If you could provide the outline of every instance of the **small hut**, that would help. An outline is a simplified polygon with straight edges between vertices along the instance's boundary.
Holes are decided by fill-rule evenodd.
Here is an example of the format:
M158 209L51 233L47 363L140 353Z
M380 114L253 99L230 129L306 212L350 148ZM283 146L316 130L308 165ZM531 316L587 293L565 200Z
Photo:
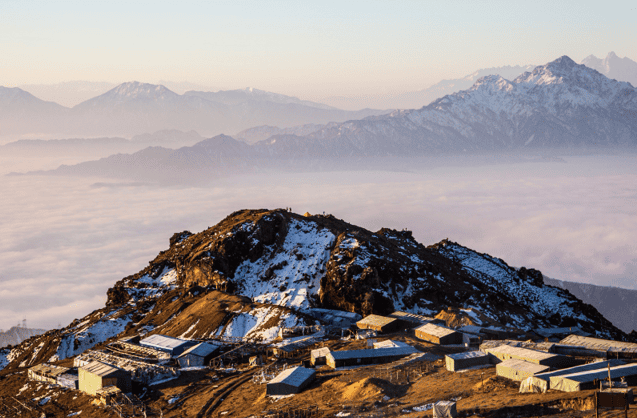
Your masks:
M38 381L44 382L50 384L57 384L57 377L65 373L70 369L46 363L43 363L32 367L28 371L28 379Z
M329 353L330 353L330 349L327 347L322 347L322 348L311 350L310 355L310 363L312 366L321 365L325 365L326 363L326 358Z
M537 364L515 359L509 359L497 364L496 367L496 374L514 381L521 381L534 375L548 371L550 368L547 366Z
M78 384L79 390L91 395L97 395L101 389L111 386L115 386L125 392L130 392L132 386L130 373L126 371L113 366L95 361L93 361L79 368L79 380Z
M415 333L416 337L428 342L441 345L458 344L462 344L463 340L462 334L452 329L430 323L428 323L415 329Z
M299 393L313 381L315 377L315 373L313 370L302 367L301 366L285 370L269 382L266 384L266 395L287 395Z
M403 321L399 319L395 318L371 314L355 323L359 329L367 329L376 331L381 333L385 333L394 332L400 330L403 325Z
M445 355L446 369L454 372L459 370L477 366L490 364L490 359L488 354L480 351L469 351L467 352Z
M202 367L207 365L212 358L220 349L220 345L208 343L209 342L202 342L185 350L185 351L176 358L181 368L190 367Z

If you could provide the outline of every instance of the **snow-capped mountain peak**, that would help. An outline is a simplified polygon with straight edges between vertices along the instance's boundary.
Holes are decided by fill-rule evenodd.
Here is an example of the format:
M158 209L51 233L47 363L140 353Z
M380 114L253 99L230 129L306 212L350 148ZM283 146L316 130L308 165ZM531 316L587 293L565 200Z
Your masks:
M121 84L105 94L110 94L111 97L116 96L129 99L145 98L164 99L168 96L177 96L177 94L163 86L134 81Z

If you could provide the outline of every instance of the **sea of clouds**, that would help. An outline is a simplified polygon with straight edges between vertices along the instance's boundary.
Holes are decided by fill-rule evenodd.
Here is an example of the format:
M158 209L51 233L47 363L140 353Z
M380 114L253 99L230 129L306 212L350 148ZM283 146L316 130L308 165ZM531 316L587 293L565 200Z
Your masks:
M171 234L187 229L195 233L213 225L235 210L246 208L272 208L291 207L296 213L327 213L375 231L383 227L412 230L417 240L428 245L447 238L469 247L501 258L511 265L536 268L556 279L636 289L637 243L637 156L629 154L609 156L576 156L557 161L476 165L469 167L449 166L401 171L349 171L322 173L285 173L220 179L208 187L161 187L149 184L120 182L105 179L28 176L0 176L0 329L6 329L26 318L29 327L55 328L104 305L107 289L120 279L139 271L162 250L167 249ZM19 163L5 160L1 174L19 169ZM28 170L38 165L30 160ZM54 165L49 160L42 169Z

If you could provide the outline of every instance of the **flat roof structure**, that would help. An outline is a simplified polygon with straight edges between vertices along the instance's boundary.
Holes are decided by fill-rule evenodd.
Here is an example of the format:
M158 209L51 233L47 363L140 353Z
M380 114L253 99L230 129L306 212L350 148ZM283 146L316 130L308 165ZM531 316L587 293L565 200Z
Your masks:
M456 371L476 366L490 364L490 357L488 354L481 351L469 351L460 353L446 355L445 358L446 369L449 371Z
M412 347L408 344L400 341L392 340L386 340L379 342L375 342L373 343L373 347L374 349L385 348L406 347Z
M422 325L431 322L435 320L435 318L416 314L400 311L395 311L388 316L405 321L414 324Z
M140 345L171 353L172 356L177 356L191 346L198 343L195 341L190 341L158 334L154 334L140 340Z
M522 360L531 363L553 367L566 366L564 365L572 364L572 359L560 355L518 347L515 347L507 345L502 345L494 348L489 348L484 351L492 356L492 359L496 364L502 361L513 359Z
M452 329L438 325L429 323L416 328L414 331L417 338L430 342L443 345L448 344L461 344L463 339L462 334Z
M598 350L604 350L606 351L612 348L616 348L637 349L637 343L633 343L617 341L574 335L570 335L560 341L560 345L568 345L588 348Z
M400 347L354 350L332 351L326 356L326 364L333 368L347 366L381 363L391 362L418 352L420 352L411 346Z
M550 378L556 376L560 376L596 370L603 368L607 371L608 364L612 367L625 364L620 360L610 360L608 361L600 361L558 370L551 371L540 373L528 378L529 382L523 382L520 388L520 392L531 392L535 391L544 392L550 388Z
M207 342L202 342L185 350L179 357L182 357L186 355L192 355L200 357L205 357L217 351L222 346L219 344L214 344Z
M56 384L58 377L68 372L70 370L67 368L54 365L46 363L42 363L32 367L28 369L27 375L30 380L42 381L47 383Z
M517 359L508 359L496 365L496 375L504 377L516 381L521 381L536 374L544 372L549 370L549 366L541 365Z
M293 368L287 369L282 372L266 384L266 393L269 395L285 395L298 393L310 384L314 379L316 374L313 370L298 366Z
M381 332L385 332L397 330L400 326L402 322L396 318L377 315L372 314L355 323L359 329L370 329L375 330Z
M607 366L598 369L558 376L550 376L550 388L553 389L568 392L590 389L594 388L594 381L608 379L609 371ZM610 370L611 379L617 379L623 377L637 377L637 364L627 364L611 367Z

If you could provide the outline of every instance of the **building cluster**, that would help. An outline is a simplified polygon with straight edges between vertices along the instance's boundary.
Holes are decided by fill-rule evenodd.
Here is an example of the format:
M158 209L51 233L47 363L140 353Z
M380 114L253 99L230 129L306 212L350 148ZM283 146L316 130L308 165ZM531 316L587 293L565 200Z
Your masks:
M101 350L88 350L74 358L73 367L67 368L45 363L31 367L28 372L29 379L78 390L94 396L111 397L122 393L131 393L134 384L146 385L159 381L175 378L179 375L180 369L206 366L223 345L217 342L206 342L192 341L156 334L144 338L136 337L119 340L111 343Z
M382 370L395 370L414 363L438 360L438 356L420 351L415 347L393 337L377 338L381 334L397 333L412 336L425 343L445 346L458 353L445 355L446 370L453 372L480 367L494 367L498 376L520 383L520 392L545 392L550 389L570 392L598 387L606 379L610 390L623 390L621 385L637 382L637 364L629 362L637 357L637 344L591 338L576 328L537 329L536 339L519 340L507 339L520 333L515 330L501 330L476 326L448 327L442 320L404 312L395 312L389 315L370 315L364 318L352 313L323 309L309 309L305 313L321 320L322 325L281 329L278 342L266 346L254 343L215 340L193 341L156 334L144 337L133 337L112 342L99 350L88 350L75 358L72 369L44 363L33 367L27 372L30 379L80 390L91 395L106 397L129 392L137 385L145 385L174 378L185 369L211 366L221 369L234 361L249 362L250 366L262 365L265 358L282 360L268 374L264 366L260 383L266 383L266 395L285 396L299 393L312 384L316 376L315 367L320 366L336 369L385 364ZM343 337L345 329L351 335L367 338L367 349L335 350L321 344L335 331ZM436 403L434 416L455 416L455 403Z
M626 386L637 384L637 364L630 362L637 358L637 344L608 340L573 334L555 342L542 342L503 340L489 340L482 343L479 351L469 351L445 356L447 370L454 372L474 367L495 367L496 375L520 383L520 393L544 393L550 389L569 392L599 388L605 386L614 391L625 391L632 400L632 390Z

